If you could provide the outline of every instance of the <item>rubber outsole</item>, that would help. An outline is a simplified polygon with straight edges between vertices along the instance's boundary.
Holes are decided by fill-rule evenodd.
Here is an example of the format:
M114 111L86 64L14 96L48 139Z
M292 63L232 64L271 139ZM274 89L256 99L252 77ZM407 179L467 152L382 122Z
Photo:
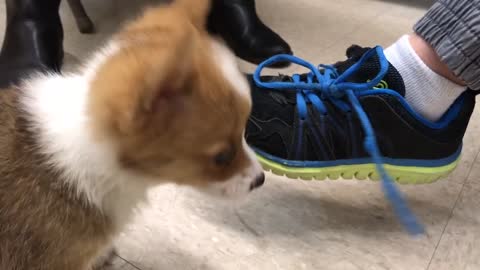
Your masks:
M343 165L317 168L309 168L291 167L275 162L258 154L256 154L265 171L270 171L274 174L294 179L311 180L335 180L339 179L352 180L366 180L366 179L378 181L380 178L376 170L375 164L371 163L367 164ZM432 167L400 166L388 164L383 165L391 177L397 182L401 184L425 184L434 182L450 174L456 167L460 158L459 156L456 160L444 166Z

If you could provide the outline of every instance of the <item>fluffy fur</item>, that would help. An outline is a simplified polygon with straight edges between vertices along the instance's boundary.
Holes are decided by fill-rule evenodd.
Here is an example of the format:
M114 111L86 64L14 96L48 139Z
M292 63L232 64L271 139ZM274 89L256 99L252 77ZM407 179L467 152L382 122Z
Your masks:
M0 269L31 270L87 270L97 265L98 259L111 249L111 241L129 220L132 211L144 197L148 187L169 182L191 186L227 198L243 197L263 179L261 169L252 151L243 140L243 131L251 106L248 84L236 66L234 56L224 45L207 34L205 25L209 4L207 0L178 0L170 5L147 10L143 16L130 23L87 63L82 73L68 75L40 74L28 79L19 87L0 91L0 175Z

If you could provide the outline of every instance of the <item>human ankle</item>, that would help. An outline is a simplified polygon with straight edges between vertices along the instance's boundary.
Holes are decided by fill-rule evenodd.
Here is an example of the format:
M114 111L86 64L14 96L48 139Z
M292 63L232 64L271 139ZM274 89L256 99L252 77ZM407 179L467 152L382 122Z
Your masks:
M428 44L414 37L414 44L416 45L417 51L413 47L409 36L403 36L392 45L385 50L385 55L389 61L398 71L402 77L405 87L405 99L410 106L418 113L430 121L436 121L441 118L451 105L466 89L464 83L453 75L448 69L445 64L440 61L440 58Z
M449 68L445 63L443 63L439 55L437 54L432 46L420 36L414 33L414 34L409 35L409 41L411 46L420 58L431 70L440 75L459 85L466 86L465 82L456 76Z

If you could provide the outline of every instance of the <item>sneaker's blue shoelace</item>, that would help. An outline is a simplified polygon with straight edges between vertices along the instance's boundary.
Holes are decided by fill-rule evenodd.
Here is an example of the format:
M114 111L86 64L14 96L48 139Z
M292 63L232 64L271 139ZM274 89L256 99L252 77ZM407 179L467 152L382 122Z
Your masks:
M383 50L379 45L363 55L361 59L340 75L333 66L325 65L318 66L324 70L320 72L319 68L297 57L289 55L277 55L270 58L260 64L254 73L254 81L259 87L277 90L296 90L297 106L299 116L304 120L308 117L308 104L312 104L319 113L326 114L328 110L323 101L327 99L333 104L343 110L348 111L352 109L357 115L365 132L364 147L371 157L382 180L382 185L386 198L390 201L393 208L400 221L405 227L409 233L416 235L424 233L424 229L415 216L409 208L407 203L386 171L383 165L382 156L379 150L374 131L367 115L358 99L358 94L363 91L372 90L384 77L388 70L389 64L383 53ZM290 62L304 67L310 70L306 77L306 81L302 81L300 75L296 74L292 76L293 82L284 82L280 81L268 82L261 81L261 73L263 69L277 62ZM355 83L345 81L350 77L368 60L376 55L380 63L380 70L374 79L364 83Z

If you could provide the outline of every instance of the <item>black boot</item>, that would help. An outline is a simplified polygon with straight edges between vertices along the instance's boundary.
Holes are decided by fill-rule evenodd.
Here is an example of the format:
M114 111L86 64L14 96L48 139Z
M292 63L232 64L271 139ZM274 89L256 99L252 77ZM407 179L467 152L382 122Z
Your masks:
M214 0L211 14L209 20L209 30L215 34L219 34L239 57L247 61L257 64L270 57L277 54L292 54L291 49L287 42L261 21L257 14L254 0Z
M2 48L0 54L0 87L5 87L17 82L30 72L39 70L56 72L60 71L63 59L63 31L59 13L60 0L6 0L7 14L7 23L5 35Z

